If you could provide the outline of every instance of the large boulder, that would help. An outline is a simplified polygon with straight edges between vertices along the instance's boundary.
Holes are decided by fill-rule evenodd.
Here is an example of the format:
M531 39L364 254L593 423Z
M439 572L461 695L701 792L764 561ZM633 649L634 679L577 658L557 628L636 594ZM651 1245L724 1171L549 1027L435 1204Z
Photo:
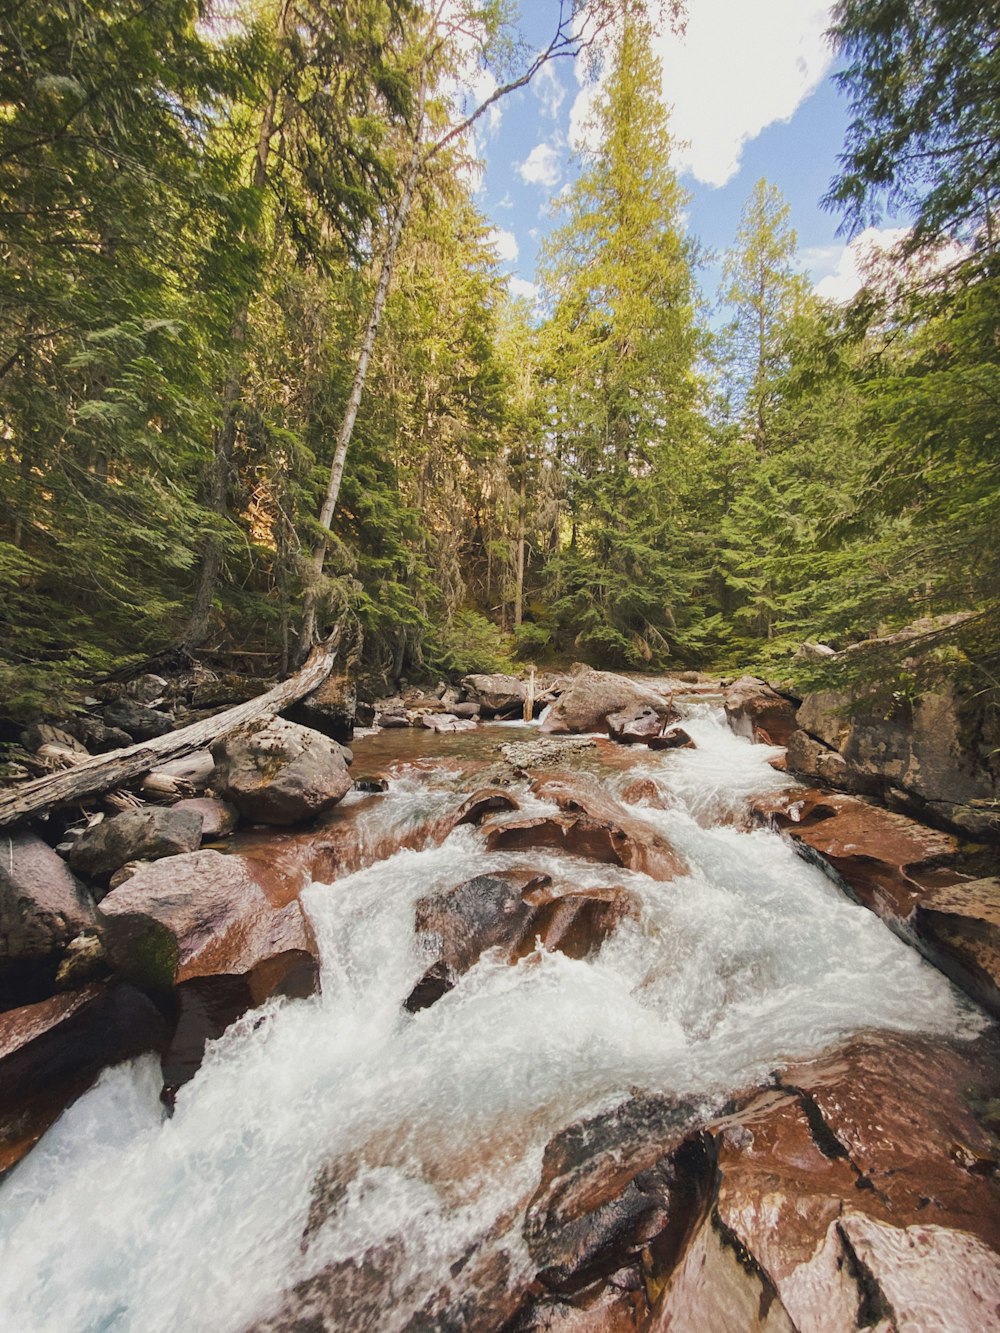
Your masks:
M313 943L298 901L277 901L252 860L244 856L206 849L145 866L105 897L100 906L106 952L116 972L151 991L163 991L195 978L220 975L260 977L255 994L270 993L274 973L312 956Z
M336 674L328 677L317 689L286 711L289 720L314 729L343 744L349 744L353 738L357 715L357 691L354 681L347 675Z
M623 744L649 743L649 741L660 736L664 726L661 716L651 705L647 704L610 714L607 720L608 733L611 739Z
M742 676L724 689L724 707L731 726L738 734L776 745L787 745L789 738L796 727L796 709L792 699L779 693L764 681L754 676Z
M472 674L463 678L462 685L472 702L480 704L483 715L493 716L522 715L526 697L526 683L513 676L498 674Z
M670 699L658 691L623 676L584 668L573 676L565 689L551 706L541 726L541 732L553 734L573 734L608 731L608 718L614 714L633 712L648 707L659 718L661 726L678 718Z
M94 881L106 881L127 862L138 860L155 860L197 850L202 837L203 817L201 811L174 807L147 807L140 810L124 812L93 825L74 843L68 855L69 864L78 873Z
M69 943L81 932L93 927L95 916L91 895L71 872L65 861L38 836L30 832L13 832L0 839L0 1000L5 996L16 997L23 988L29 995L39 987L46 990Z
M277 717L268 722L231 733L211 746L216 765L212 786L219 796L233 803L245 819L255 822L282 826L300 823L337 804L353 785L340 745L322 734Z
M854 696L843 690L814 691L804 697L797 713L797 733L789 747L789 768L796 773L907 807L911 813L976 838L1000 838L1000 718L977 693L965 694L956 686L942 684L912 700Z

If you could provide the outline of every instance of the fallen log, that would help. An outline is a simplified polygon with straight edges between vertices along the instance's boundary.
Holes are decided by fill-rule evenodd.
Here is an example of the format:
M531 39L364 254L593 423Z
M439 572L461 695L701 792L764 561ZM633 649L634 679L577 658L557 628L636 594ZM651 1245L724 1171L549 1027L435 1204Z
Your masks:
M0 827L10 826L48 809L74 802L124 785L163 763L208 746L221 737L245 724L271 717L314 690L330 674L337 651L337 635L313 650L303 667L295 674L260 696L162 736L90 758L72 767L28 782L0 796Z

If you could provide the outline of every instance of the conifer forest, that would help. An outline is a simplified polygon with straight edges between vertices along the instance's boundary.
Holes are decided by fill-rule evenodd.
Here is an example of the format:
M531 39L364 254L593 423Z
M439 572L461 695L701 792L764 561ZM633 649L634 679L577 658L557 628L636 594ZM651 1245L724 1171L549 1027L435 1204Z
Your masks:
M724 264L714 320L694 282L704 256L688 231L650 37L653 25L684 23L683 8L610 0L554 5L551 46L527 52L510 6L495 0L434 6L415 0L100 0L6 0L0 12L0 464L2 469L0 691L8 714L20 719L57 706L88 681L169 648L254 655L272 671L290 671L331 624L345 618L362 669L389 679L571 660L632 670L753 664L787 674L802 641L843 644L961 612L962 625L942 628L939 654L995 683L1000 583L997 268L1000 141L996 12L981 0L842 0L831 30L853 121L826 202L850 231L894 208L913 221L907 237L848 305L820 301L796 266L796 237L780 192L763 178L752 188ZM495 72L493 101L559 56L605 65L589 151L545 240L536 305L508 295L472 187L470 122L482 109L455 95L470 60Z

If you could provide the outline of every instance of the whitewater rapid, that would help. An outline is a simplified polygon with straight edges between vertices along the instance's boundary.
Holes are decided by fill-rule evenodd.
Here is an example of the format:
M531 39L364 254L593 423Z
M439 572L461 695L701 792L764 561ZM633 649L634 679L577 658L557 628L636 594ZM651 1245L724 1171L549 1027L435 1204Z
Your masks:
M352 1263L370 1274L376 1302L345 1285L343 1330L400 1330L470 1250L502 1253L513 1278L531 1268L519 1230L525 1202L537 1186L544 1146L558 1129L640 1090L684 1096L710 1110L791 1058L809 1055L862 1028L972 1036L982 1024L944 978L769 829L744 830L737 817L751 796L789 785L767 762L778 752L732 735L715 706L694 703L683 723L699 748L656 754L637 747L632 767L604 775L612 791L643 775L654 780L669 808L633 807L685 856L691 873L672 882L553 853L489 853L478 830L460 826L440 846L401 852L331 885L314 884L303 894L322 958L322 993L307 1001L275 1001L247 1015L209 1048L201 1071L179 1093L174 1117L163 1117L158 1062L151 1056L108 1071L61 1118L0 1188L0 1329L29 1333L172 1333L175 1329L242 1331L275 1309L283 1291L334 1264ZM580 961L540 950L512 966L489 953L433 1006L412 1015L401 1006L430 961L413 928L416 901L483 873L520 865L586 886L625 885L642 904L639 920L625 920L596 955ZM459 805L464 794L424 772L394 779L373 817L402 828Z

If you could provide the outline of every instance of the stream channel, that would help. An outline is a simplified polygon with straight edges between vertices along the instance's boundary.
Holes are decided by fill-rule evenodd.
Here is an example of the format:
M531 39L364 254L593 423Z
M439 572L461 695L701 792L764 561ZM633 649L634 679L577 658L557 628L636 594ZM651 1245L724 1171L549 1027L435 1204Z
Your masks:
M248 1014L211 1045L197 1076L180 1090L170 1119L160 1102L160 1065L153 1055L106 1071L0 1188L0 1328L15 1333L163 1333L267 1327L288 1290L325 1271L340 1275L336 1321L287 1327L393 1331L453 1326L426 1313L445 1287L489 1303L488 1283L522 1284L536 1267L524 1238L524 1210L538 1186L546 1145L563 1129L640 1093L673 1097L694 1122L718 1111L734 1091L765 1082L776 1068L870 1029L972 1039L984 1021L948 982L780 836L744 817L749 798L791 785L768 761L781 752L734 735L713 700L681 703L694 748L654 754L644 746L574 749L558 767L587 774L615 797L638 778L652 779L664 809L642 801L628 809L679 852L689 871L667 882L555 849L489 850L482 829L461 824L441 842L419 833L462 803L500 743L537 736L530 724L491 724L455 737L389 731L357 742L354 770L388 772L389 790L375 799L352 792L338 809L358 822L358 837L397 829L399 850L374 865L302 894L322 954L321 993L307 1000L275 1000ZM433 941L415 931L416 903L484 874L522 868L589 890L626 889L637 907L585 958L537 947L515 961L488 949L443 997L413 1013L403 1005L433 960ZM559 812L524 782L510 788L522 809L491 816L491 823Z

